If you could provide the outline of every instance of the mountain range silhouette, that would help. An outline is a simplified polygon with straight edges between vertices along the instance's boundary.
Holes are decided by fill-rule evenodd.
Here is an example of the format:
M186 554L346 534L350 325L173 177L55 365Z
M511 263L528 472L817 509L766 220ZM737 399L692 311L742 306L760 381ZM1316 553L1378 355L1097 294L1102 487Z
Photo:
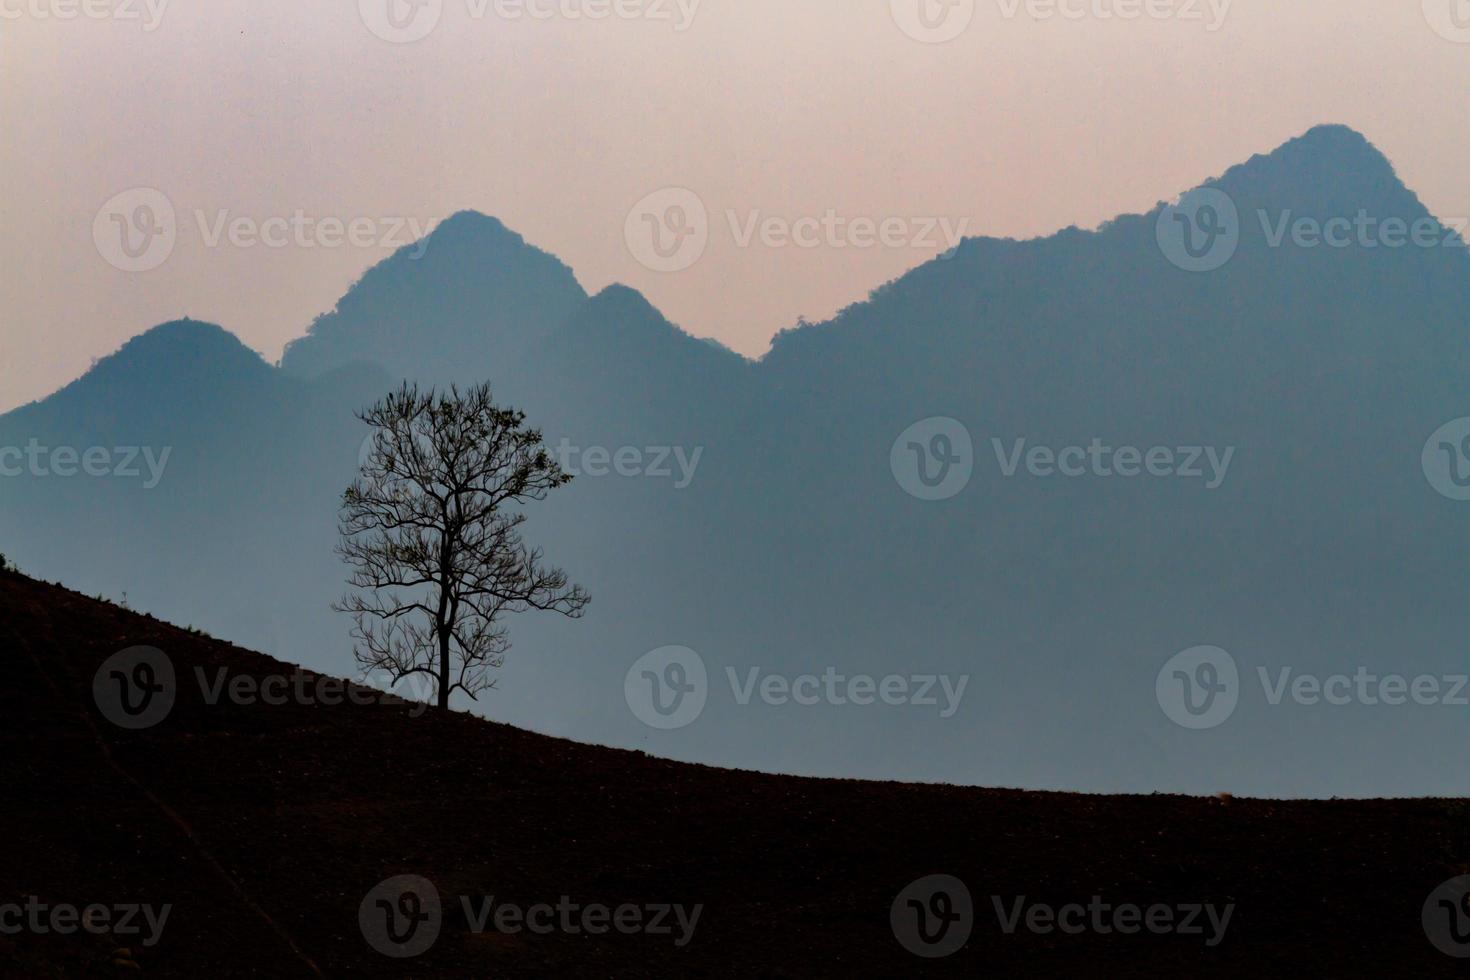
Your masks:
M1470 779L1466 711L1453 705L1272 702L1266 678L1355 674L1449 677L1465 672L1460 640L1470 629L1470 507L1436 492L1420 460L1431 433L1470 413L1470 260L1449 219L1434 219L1381 153L1354 130L1328 125L1235 167L1191 192L1223 194L1237 211L1232 257L1205 273L1181 269L1159 243L1186 196L1088 230L1069 228L1036 240L976 238L884 285L827 321L780 331L764 357L751 361L672 325L638 291L616 284L590 297L567 266L489 216L464 211L370 270L272 366L216 325L183 320L153 328L50 397L0 416L0 446L170 447L162 478L0 477L0 548L28 573L113 597L328 673L351 673L348 624L329 610L346 574L334 555L336 499L352 477L365 431L352 414L406 377L429 385L487 380L585 470L587 448L635 449L645 471L662 452L670 474L582 476L529 514L528 535L595 596L585 620L516 622L500 688L473 709L523 728L688 760L792 773L1101 791L1229 791L1269 795L1453 795ZM951 717L917 705L741 704L729 676L763 673L969 676L964 702ZM696 722L674 732L649 729L624 703L624 672L643 653L671 644L694 649L709 669L709 702ZM1189 450L1231 451L1222 479L1037 475L1006 460L1091 445ZM1227 650L1239 666L1238 706L1217 728L1189 731L1166 716L1155 680L1174 654L1203 644ZM896 470L906 429L951 419L971 438L969 482L945 499L922 499ZM1360 217L1435 224L1435 246L1299 245L1284 228Z

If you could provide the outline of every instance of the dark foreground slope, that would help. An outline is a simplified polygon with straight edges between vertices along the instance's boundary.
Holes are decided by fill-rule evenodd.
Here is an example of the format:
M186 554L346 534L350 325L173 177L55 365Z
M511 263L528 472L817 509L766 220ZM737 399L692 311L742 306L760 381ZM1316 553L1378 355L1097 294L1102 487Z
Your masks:
M7 976L434 976L761 976L954 974L1000 976L1448 975L1463 964L1433 948L1419 920L1427 896L1444 880L1470 871L1465 801L1277 802L1166 797L1096 797L790 778L704 768L543 737L459 714L394 705L210 705L200 692L194 668L262 678L293 667L27 578L0 574L0 737L1 925L4 904L173 906L158 943L145 948L136 936L0 934L0 974ZM1088 904L1095 895L1108 904L1235 906L1222 942L1211 949L1205 935L1003 933L993 903ZM673 935L472 932L459 897L517 903L703 906L690 942ZM890 926L890 905L909 883L931 874L952 874L968 885L976 912L968 945L948 959L922 960L902 948ZM172 712L153 728L128 732L107 721L93 697L93 677L108 656L139 643L165 650L181 678ZM358 909L375 885L398 874L432 880L446 908L437 942L415 959L388 959L364 939Z

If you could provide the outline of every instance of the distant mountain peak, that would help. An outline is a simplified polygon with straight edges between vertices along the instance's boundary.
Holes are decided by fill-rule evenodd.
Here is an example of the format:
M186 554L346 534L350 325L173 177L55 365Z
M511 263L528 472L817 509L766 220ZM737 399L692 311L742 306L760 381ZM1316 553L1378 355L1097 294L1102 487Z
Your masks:
M661 321L665 320L664 316L636 289L621 283L614 283L597 292L589 301L587 310L605 314L612 313L627 315L636 315L653 317Z
M240 381L249 384L268 382L274 369L258 354L221 326L185 317L157 325L125 342L118 350L95 361L84 375L33 405L52 403L85 392L134 393L143 391L174 393L187 391L215 393Z
M430 245L437 242L442 244L454 241L471 242L478 240L499 240L518 245L526 245L524 237L506 226L500 219L472 209L467 209L456 212L438 223L428 233L427 240ZM412 250L415 245L405 246Z
M462 369L478 377L484 364L501 363L516 347L543 336L571 315L587 298L570 268L556 256L535 246L498 219L473 210L463 210L440 222L423 240L405 246L371 268L339 300L334 310L316 319L305 336L288 344L281 365L294 375L316 376L356 360L374 361L396 375L414 377L459 377Z
M726 347L697 338L669 320L640 291L616 282L592 296L549 342L563 351L578 351L577 356L595 359L606 367L638 365L640 371L656 366L678 376L696 367L739 371L747 362L742 356Z
M1360 132L1342 124L1325 124L1314 127L1303 134L1287 141L1269 153L1257 156L1243 166L1248 167L1257 160L1268 161L1277 166L1294 168L1302 172L1351 172L1382 177L1394 177L1394 168L1386 156Z
M258 353L250 349L233 334L216 324L185 318L160 324L129 340L113 354L98 361L92 371L111 367L155 364L160 361L197 361L264 369L269 367Z
M672 323L637 290L621 283L615 283L606 287L587 300L568 325L573 334L604 336L613 335L627 340L637 336L687 336L684 331Z
M1334 152L1353 151L1366 151L1382 156L1364 134L1350 126L1338 123L1325 123L1314 126L1301 135L1286 142L1280 149L1296 145L1308 146Z
M1412 220L1426 213L1415 195L1402 183L1389 159L1361 133L1345 125L1331 124L1317 126L1271 150L1230 169L1217 180L1205 182L1239 198L1259 203L1266 200L1301 213L1317 212L1350 217L1363 208L1382 218L1396 217Z
M576 322L590 329L610 329L626 331L631 328L641 328L648 332L704 342L719 352L743 360L742 356L721 343L695 337L671 321L638 290L622 283L615 283L606 287L590 299L576 318Z
M436 227L441 228L467 227L482 226L510 231L500 219L471 208L459 210L441 221Z
M122 348L162 344L185 344L197 346L219 345L227 347L244 346L234 335L217 324L185 317L159 324L130 339Z
M856 343L852 336L879 337L894 331L914 309L933 309L937 297L945 297L956 307L947 320L960 322L975 309L993 308L996 296L1024 292L1037 297L1053 296L1059 268L1069 264L1088 273L1113 261L1122 277L1159 263L1158 225L1169 203L1161 201L1149 212L1118 215L1089 231L1072 226L1047 235L1022 240L981 236L967 238L953 256L933 259L879 286L863 301L852 304L824 323L801 323L776 335L762 362L769 368L832 358L838 345ZM1284 229L1296 219L1311 219L1320 227L1331 221L1356 222L1361 213L1371 219L1370 228L1379 228L1392 219L1410 227L1431 213L1398 176L1391 161L1365 135L1344 124L1322 124L1190 188L1223 190L1237 208L1246 250L1265 248L1263 228ZM1466 280L1457 271L1438 285L1449 295L1464 295ZM1465 253L1449 250L1438 253L1459 262ZM1285 268L1285 262L1267 264L1267 268ZM1338 254L1342 249L1325 248L1321 253Z

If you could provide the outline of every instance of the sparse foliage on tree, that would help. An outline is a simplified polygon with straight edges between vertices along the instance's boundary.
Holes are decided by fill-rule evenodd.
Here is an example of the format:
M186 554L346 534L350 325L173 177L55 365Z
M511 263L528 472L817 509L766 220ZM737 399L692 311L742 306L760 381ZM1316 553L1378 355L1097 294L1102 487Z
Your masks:
M509 643L504 614L528 610L552 611L574 618L581 615L590 597L560 569L544 564L542 552L524 543L520 529L526 518L522 507L570 481L521 412L493 404L489 385L423 393L408 383L357 416L373 428L372 445L355 482L342 494L339 553L354 570L348 580L353 590L334 607L354 616L355 658L366 671L385 671L393 684L417 674L433 678L439 707L447 707L455 690L472 698L495 685L492 671L502 665Z

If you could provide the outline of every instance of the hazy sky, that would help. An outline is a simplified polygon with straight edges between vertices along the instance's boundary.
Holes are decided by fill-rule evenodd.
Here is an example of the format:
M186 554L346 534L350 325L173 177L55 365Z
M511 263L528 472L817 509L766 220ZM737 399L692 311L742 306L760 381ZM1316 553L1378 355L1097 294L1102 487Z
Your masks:
M272 360L371 265L419 228L462 208L489 212L571 265L589 292L619 280L638 288L680 326L755 356L800 315L821 319L942 249L943 225L923 236L931 218L970 234L1031 236L1143 209L1321 122L1344 122L1366 133L1441 217L1470 215L1470 0L923 0L854 0L391 0L322 0L0 0L0 411L48 393L148 326L183 315L219 322ZM638 202L671 186L692 192L708 216L687 250L665 258L649 248ZM750 228L767 217L807 221L802 248ZM694 226L687 193L652 198L673 231ZM140 237L158 199L159 191L175 215L164 236ZM893 218L885 246L859 230ZM130 222L135 256L121 250L118 221ZM359 223L353 240L325 219Z

